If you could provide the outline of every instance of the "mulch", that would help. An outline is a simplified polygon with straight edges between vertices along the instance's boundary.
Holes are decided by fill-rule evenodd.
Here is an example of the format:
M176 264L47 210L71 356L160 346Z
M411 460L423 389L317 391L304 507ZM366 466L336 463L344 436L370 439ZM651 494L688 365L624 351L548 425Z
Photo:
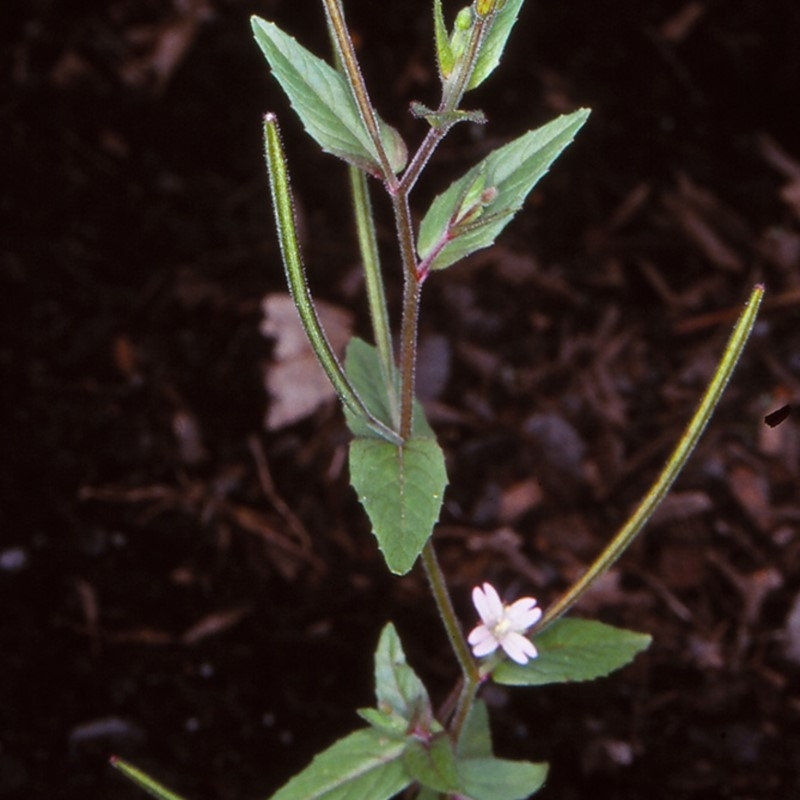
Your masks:
M271 81L248 29L251 12L274 20L319 54L327 47L320 9L284 1L9 2L2 37L0 303L2 391L0 488L0 799L142 797L106 763L111 752L129 758L190 799L266 797L327 744L360 724L353 709L372 703L371 653L382 625L393 619L414 665L441 702L457 674L420 570L400 579L389 577L348 481L344 419L331 401L294 424L268 429L273 339L262 334L262 298L285 290L262 165L260 117L271 108L282 120L313 291L350 315L360 336L368 331L342 167L314 150ZM598 4L584 0L543 0L527 5L500 71L466 105L484 109L491 123L454 130L413 200L419 213L446 182L509 137L583 105L594 109L586 128L535 191L498 246L428 280L422 306L420 393L447 454L450 482L436 545L465 626L473 624L470 587L488 579L512 596L535 594L546 606L589 564L647 490L693 411L741 307L756 282L767 288L763 309L744 357L690 464L645 533L574 612L654 635L653 647L623 671L600 681L526 691L487 686L499 755L552 762L545 798L784 800L800 789L800 282L800 7L792 0L655 0ZM428 3L350 1L350 20L379 109L411 142L419 141L421 125L404 111L411 99L436 104ZM389 210L376 191L380 239L395 318L400 294Z

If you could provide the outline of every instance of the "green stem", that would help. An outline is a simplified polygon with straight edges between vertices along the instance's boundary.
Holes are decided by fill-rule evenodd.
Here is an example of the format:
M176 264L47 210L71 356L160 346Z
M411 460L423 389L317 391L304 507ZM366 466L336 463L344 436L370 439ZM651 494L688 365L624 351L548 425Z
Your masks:
M764 292L763 286L757 285L753 290L743 311L729 339L721 360L691 420L676 447L658 478L629 519L583 576L549 607L533 632L539 632L564 614L619 557L641 531L649 518L669 490L691 454L715 409L739 359L753 327Z
M475 700L480 684L480 675L464 680L455 713L449 728L450 734L454 742L458 742L462 734L466 722Z
M364 271L367 296L374 339L379 355L384 386L385 385L393 420L398 416L395 379L395 367L385 289L381 270L373 215L366 175L356 167L349 166L348 171L350 182L358 240ZM399 418L395 422L399 427Z
M410 192L422 170L449 127L430 129L400 181L396 181L394 175L385 170L386 187L391 197L402 260L404 280L403 312L401 326L400 374L401 380L401 415L400 434L405 441L412 434L414 389L417 355L418 322L422 281L417 269L413 227L408 200ZM455 742L460 735L474 701L481 678L481 674L464 637L430 538L422 550L422 561L439 613L463 675L463 684L450 729ZM445 86L439 111L453 111L459 104L474 69L481 42L491 18L478 19L457 75ZM336 0L325 0L327 6Z
M473 659L467 643L464 637L448 591L445 579L438 562L432 541L428 540L422 551L422 559L428 581L447 634L460 666L466 683L477 683L480 677L476 663Z
M475 699L482 677L478 664L473 658L455 612L445 579L438 562L432 540L428 540L422 552L423 565L442 621L462 672L461 685L457 703L449 725L449 732L453 742L458 742Z

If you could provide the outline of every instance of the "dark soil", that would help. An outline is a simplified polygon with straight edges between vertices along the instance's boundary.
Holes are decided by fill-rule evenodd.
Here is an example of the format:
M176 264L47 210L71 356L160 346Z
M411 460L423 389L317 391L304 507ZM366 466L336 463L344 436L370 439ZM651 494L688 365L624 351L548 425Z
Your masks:
M259 333L261 297L283 289L261 154L261 114L275 109L283 120L314 293L365 320L341 164L316 152L281 98L248 31L251 12L273 19L319 53L327 51L320 4L298 0L85 0L4 2L0 123L2 444L0 546L0 799L142 798L106 762L117 752L195 800L266 797L317 751L360 724L353 710L372 701L371 654L382 625L395 620L413 664L442 701L457 673L420 571L400 580L389 577L347 479L344 420L331 403L294 427L266 432L263 372L273 345ZM772 428L763 417L800 397L800 5L794 0L530 0L500 71L467 104L487 111L489 126L456 129L415 197L417 210L450 178L507 138L584 104L595 112L495 249L428 281L423 309L429 414L446 448L451 479L437 547L466 627L475 621L468 590L482 579L548 603L589 563L646 490L692 412L739 309L756 281L768 290L760 322L718 413L661 514L603 584L575 612L653 634L654 645L627 669L599 682L529 691L487 690L501 755L552 762L545 798L640 800L800 797L800 431L797 413ZM405 112L409 100L436 103L428 0L346 3L377 104L413 144L423 127ZM393 305L400 289L386 204L376 192Z

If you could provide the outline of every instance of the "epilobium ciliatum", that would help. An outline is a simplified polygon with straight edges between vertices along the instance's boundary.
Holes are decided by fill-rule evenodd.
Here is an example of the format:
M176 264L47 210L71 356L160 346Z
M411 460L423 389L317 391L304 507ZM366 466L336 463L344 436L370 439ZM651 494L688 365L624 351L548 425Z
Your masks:
M474 588L473 598L480 620L466 639L438 563L433 540L447 482L444 455L414 395L421 289L431 275L490 245L524 204L527 195L585 123L590 112L582 108L525 133L486 156L435 198L415 229L408 198L436 148L455 125L485 123L483 112L460 108L465 94L485 81L496 68L524 0L477 0L459 11L449 31L440 0L433 1L433 28L442 99L434 110L414 102L411 111L428 129L411 156L400 134L382 119L372 104L347 30L341 0L322 0L334 51L332 64L312 54L273 23L253 17L254 38L309 134L325 151L347 162L374 344L353 338L341 364L321 325L308 286L296 234L288 169L274 113L264 119L266 158L278 236L290 291L314 351L340 397L352 436L348 454L351 481L365 509L390 572L403 576L420 559L461 674L452 701L438 719L424 684L408 664L394 625L386 624L375 651L376 706L358 711L365 725L332 745L274 794L272 800L343 800L352 796L384 800L407 790L426 800L441 797L481 800L521 800L535 794L546 780L547 764L508 760L494 756L486 706L477 695L484 681L520 686L595 679L622 667L649 645L650 636L583 619L565 618L565 613L630 544L674 481L709 419L749 335L764 290L759 285L753 290L707 391L669 461L632 516L582 577L544 611L528 596L506 605L489 582ZM368 175L383 185L393 210L404 289L398 353L394 351L369 196ZM131 765L115 759L114 765L157 798L178 797Z

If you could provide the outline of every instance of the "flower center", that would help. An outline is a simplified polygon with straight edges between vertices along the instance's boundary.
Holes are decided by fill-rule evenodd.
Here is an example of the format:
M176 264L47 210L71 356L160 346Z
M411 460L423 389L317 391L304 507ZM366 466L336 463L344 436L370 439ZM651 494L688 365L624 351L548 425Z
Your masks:
M496 623L493 628L492 631L496 638L501 638L511 631L512 627L511 622L505 617L504 617Z

